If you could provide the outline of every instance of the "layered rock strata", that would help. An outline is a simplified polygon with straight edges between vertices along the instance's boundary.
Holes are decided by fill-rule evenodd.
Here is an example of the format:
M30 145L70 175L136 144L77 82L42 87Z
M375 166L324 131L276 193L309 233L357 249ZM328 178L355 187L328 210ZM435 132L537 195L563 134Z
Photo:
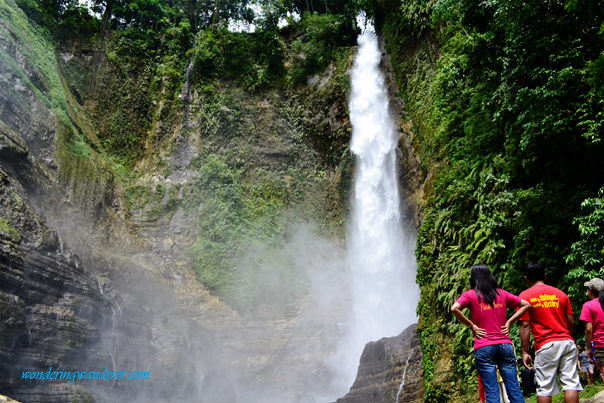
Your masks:
M317 402L328 392L333 371L324 359L334 352L345 329L342 318L349 308L342 279L327 279L326 269L313 282L339 284L327 293L309 296L291 306L284 318L260 312L255 318L244 318L207 290L197 280L187 252L193 241L186 236L190 223L181 208L173 215L157 217L127 206L121 182L104 155L93 124L87 117L86 92L69 84L62 74L69 60L85 60L84 66L95 74L101 70L98 53L80 53L77 46L49 58L44 72L31 62L35 52L52 45L37 43L29 55L25 51L29 46L7 20L0 20L0 198L0 392L24 402L131 402L135 401L224 402ZM150 371L150 382L42 381L21 379L21 372L49 370L73 371ZM258 165L282 165L290 161L286 138L267 133L256 146ZM174 140L186 158L175 158L173 176L164 179L184 184L188 179L190 158L200 146L194 136ZM328 262L341 260L335 251L311 244L307 266L319 266L323 254ZM328 122L331 131L346 129L345 102L333 103ZM282 103L255 96L248 101L257 102L266 122L276 116ZM57 118L56 90L64 93L63 117L74 127L72 133ZM1 6L18 12L13 0L6 0ZM50 76L57 85L50 96ZM190 102L200 102L194 95Z
M31 197L36 197L36 193L28 193L19 180L43 171L32 157L25 142L4 124L0 124L0 234L0 391L25 402L68 402L91 393L100 401L118 401L115 397L126 400L176 392L180 401L194 401L201 391L201 382L194 372L204 370L206 388L214 389L226 402L236 394L228 381L228 372L207 329L186 317L175 307L174 296L168 284L152 274L149 267L108 255L91 266L84 264L57 232L32 207ZM126 371L142 370L150 372L154 382L92 381L24 380L22 374L29 372L48 372L51 367L53 371ZM95 275L95 269L109 275L120 270L124 284L108 287L108 280ZM58 191L49 176L42 175L36 178L46 186L48 199ZM128 284L134 281L149 292L144 295Z
M348 394L341 398L335 403L383 403L422 402L424 395L421 343L416 332L417 324L410 326L399 335L395 337L381 339L367 344L362 354L356 379Z

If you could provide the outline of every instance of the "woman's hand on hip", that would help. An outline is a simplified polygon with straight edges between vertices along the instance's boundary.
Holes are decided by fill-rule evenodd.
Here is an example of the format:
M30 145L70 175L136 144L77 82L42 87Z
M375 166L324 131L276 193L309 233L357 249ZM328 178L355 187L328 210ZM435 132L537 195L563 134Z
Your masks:
M479 339L483 338L487 334L485 329L481 328L474 324L472 324L471 329L475 338Z

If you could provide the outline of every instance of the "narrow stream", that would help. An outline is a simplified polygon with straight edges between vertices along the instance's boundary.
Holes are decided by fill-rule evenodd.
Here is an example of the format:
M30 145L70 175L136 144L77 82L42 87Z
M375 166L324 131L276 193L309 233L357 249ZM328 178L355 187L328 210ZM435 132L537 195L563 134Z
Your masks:
M399 387L396 397L395 403L398 403L402 392L404 388L406 375L407 367L410 359L413 353L413 349L409 355L406 361L402 377L402 381Z

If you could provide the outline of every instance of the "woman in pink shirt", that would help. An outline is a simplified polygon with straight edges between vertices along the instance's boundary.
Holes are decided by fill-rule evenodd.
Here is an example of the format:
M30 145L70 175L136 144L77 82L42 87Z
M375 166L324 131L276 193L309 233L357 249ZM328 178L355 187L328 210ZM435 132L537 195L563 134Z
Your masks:
M470 283L471 289L463 293L453 305L451 311L462 323L471 328L474 335L474 344L476 365L485 389L487 403L499 403L500 399L497 375L498 367L511 403L521 403L525 402L520 389L517 375L516 358L509 333L510 326L518 320L530 307L529 303L510 293L497 287L497 282L488 267L483 264L477 264L472 267L470 274ZM506 308L519 309L510 319L506 320ZM460 309L469 308L472 321L466 317Z
M594 278L584 284L587 289L587 293L589 301L584 304L579 319L585 322L585 330L586 348L589 360L597 363L600 370L600 375L604 381L604 375L602 371L604 367L604 280L598 278ZM592 340L593 342L593 351L592 348Z

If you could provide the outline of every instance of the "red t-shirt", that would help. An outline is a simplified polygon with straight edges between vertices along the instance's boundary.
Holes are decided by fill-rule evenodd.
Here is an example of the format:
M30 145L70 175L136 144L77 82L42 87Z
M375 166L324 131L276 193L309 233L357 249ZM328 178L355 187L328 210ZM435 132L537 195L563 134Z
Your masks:
M570 301L567 295L557 288L543 284L538 284L519 294L521 298L531 303L531 308L518 320L525 321L530 321L531 328L535 341L535 350L538 350L545 344L552 341L569 340L573 340L569 330L566 315L572 314L572 309Z
M514 309L520 306L521 300L520 298L502 289L497 289L498 294L493 302L494 308L482 301L478 300L475 290L468 290L461 295L456 302L460 304L462 308L469 308L472 322L479 327L485 329L487 335L480 339L474 337L474 348L475 350L488 345L505 344L511 344L512 342L510 337L501 332L501 327L507 322L506 313L506 308Z
M598 298L597 298L590 301L586 302L583 306L580 317L579 319L586 322L591 322L593 326L593 339L594 347L599 348L604 347L604 311L603 311Z

